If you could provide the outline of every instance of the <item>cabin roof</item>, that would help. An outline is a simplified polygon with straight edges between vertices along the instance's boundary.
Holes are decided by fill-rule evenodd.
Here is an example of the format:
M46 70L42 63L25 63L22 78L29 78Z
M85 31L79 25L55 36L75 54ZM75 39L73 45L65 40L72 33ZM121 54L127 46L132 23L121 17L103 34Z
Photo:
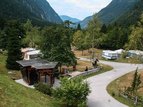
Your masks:
M34 59L30 60L27 60L15 61L23 67L31 67L37 69L51 69L55 68L58 64L58 62L50 62L46 60L40 59Z

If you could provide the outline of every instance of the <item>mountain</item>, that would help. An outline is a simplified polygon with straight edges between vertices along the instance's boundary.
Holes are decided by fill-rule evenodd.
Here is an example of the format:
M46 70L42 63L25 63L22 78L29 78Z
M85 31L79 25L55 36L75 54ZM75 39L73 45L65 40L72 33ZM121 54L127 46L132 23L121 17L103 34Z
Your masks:
M109 24L114 22L120 17L128 11L133 8L133 6L140 0L112 0L110 4L106 7L101 10L101 11L96 14L101 21L101 22L105 24ZM87 26L88 21L92 19L92 16L89 16L89 17L82 21L81 24L81 25L85 27L86 26Z
M55 12L47 1L48 0L0 0L0 18L9 19L14 19L25 20L29 19L36 22L43 22L58 23L62 23L62 21L56 12Z
M118 24L122 25L123 26L127 27L131 25L137 25L138 21L139 21L141 16L143 13L143 0L140 0L134 5L135 6L123 15L117 20Z
M69 20L70 21L74 23L76 23L82 21L76 18L74 18L64 15L62 15L60 16L63 21Z
M86 17L82 22L81 20L80 24L82 28L86 28L88 24L89 21L92 20L92 16L90 16Z

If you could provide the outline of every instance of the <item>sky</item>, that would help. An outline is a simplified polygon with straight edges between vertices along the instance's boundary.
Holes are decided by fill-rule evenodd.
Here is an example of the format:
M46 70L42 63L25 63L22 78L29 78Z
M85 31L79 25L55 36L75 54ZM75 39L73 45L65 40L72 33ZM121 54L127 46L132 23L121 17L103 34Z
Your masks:
M55 11L60 15L67 15L71 17L77 18L82 20L83 19L88 16L94 15L93 14L98 12L103 8L107 6L112 0L47 0Z

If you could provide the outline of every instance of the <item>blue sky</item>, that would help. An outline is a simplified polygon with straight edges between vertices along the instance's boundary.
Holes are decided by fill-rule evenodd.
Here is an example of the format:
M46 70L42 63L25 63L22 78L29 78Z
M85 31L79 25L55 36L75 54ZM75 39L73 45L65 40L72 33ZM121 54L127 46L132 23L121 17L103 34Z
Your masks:
M88 16L93 15L93 14L98 12L99 11L103 8L107 6L112 0L47 0L56 12L60 15L66 15L77 18L82 19L83 19Z

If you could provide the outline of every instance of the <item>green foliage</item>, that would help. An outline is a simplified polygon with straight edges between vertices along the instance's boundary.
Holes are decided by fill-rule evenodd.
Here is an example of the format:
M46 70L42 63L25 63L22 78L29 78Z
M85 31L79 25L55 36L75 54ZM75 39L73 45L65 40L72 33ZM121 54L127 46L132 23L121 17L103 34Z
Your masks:
M37 90L47 95L51 95L51 87L47 84L39 83L34 85L36 90Z
M21 33L22 35L21 29L18 22L16 21L11 21L10 23L9 21L9 25L8 28L6 30L6 34L9 35L8 42L8 56L6 61L7 63L6 62L6 67L9 69L16 70L20 69L18 63L16 63L17 60L21 60L22 59L21 48L21 35L22 37Z
M41 40L40 29L37 27L33 27L33 26L30 20L29 20L23 25L24 27L24 29L26 33L25 38L23 40L23 44L29 47L35 48L39 46L41 42Z
M100 32L106 34L107 32L107 28L105 24L103 24L101 28Z
M106 35L104 33L104 35L101 42L102 42L100 45L101 48L110 49L112 50L117 49L123 48L125 44L128 40L128 29L125 28L121 26L116 23L115 24L108 26L108 29Z
M5 18L3 19L9 20L13 19L18 20L22 22L26 22L28 18L29 19L32 20L33 24L36 25L42 26L46 25L50 25L52 22L57 23L55 22L60 23L62 23L62 20L60 18L50 6L47 2L46 0L39 0L41 1L37 0L36 1L34 0L14 0L12 1L6 0L2 1L0 1L0 8L1 6L0 13L0 18Z
M70 25L75 24L69 20L65 20L64 22L64 26L68 28L70 28Z
M44 58L45 58L50 61L55 61L59 62L62 66L62 64L71 65L75 65L76 63L76 59L72 51L71 50L71 33L70 35L71 30L69 28L65 28L61 26L60 27L56 26L58 27L50 26L52 27L48 27L42 30L42 39L41 48L43 55L44 53Z
M7 46L7 43L8 35L5 34L4 30L0 30L0 49L6 50Z
M60 103L57 101L56 101L48 96L43 94L40 92L36 90L28 88L16 83L15 81L11 80L8 74L2 74L0 73L0 107L62 107ZM0 68L0 72L3 72L1 70ZM7 72L6 70L5 72Z
M132 82L131 88L134 93L136 93L139 88L139 87L141 83L141 78L139 77L141 77L138 73L138 68L137 68L134 75L134 78Z
M87 83L82 81L82 79L78 78L70 79L66 78L62 78L61 81L61 85L60 87L55 89L54 91L53 89L53 95L60 100L66 103L68 107L69 106L74 107L79 107L77 106L81 107L82 105L86 105L85 103L88 95L90 92L89 87Z
M136 25L140 19L141 13L142 15L143 7L143 0L136 0L136 2L130 10L129 10L120 17L117 21L119 24L126 27L130 27L132 25Z
M128 55L128 52L126 51L121 54L121 58L125 59Z
M86 49L85 42L86 39L85 38L84 33L80 30L79 30L75 32L73 36L73 43L72 43L78 50L82 50Z
M101 26L101 24L99 20L95 14L93 18L88 24L87 31L89 35L87 35L91 37L89 37L92 45L92 47L98 47L99 45L99 39L101 36L100 32Z
M81 27L80 22L77 26L77 30L81 30Z
M131 37L130 35L129 39L129 43L127 44L126 45L127 48L129 49L142 50L143 50L143 28L142 30L143 24L143 13L140 18L140 21L139 21L137 26L132 27Z

